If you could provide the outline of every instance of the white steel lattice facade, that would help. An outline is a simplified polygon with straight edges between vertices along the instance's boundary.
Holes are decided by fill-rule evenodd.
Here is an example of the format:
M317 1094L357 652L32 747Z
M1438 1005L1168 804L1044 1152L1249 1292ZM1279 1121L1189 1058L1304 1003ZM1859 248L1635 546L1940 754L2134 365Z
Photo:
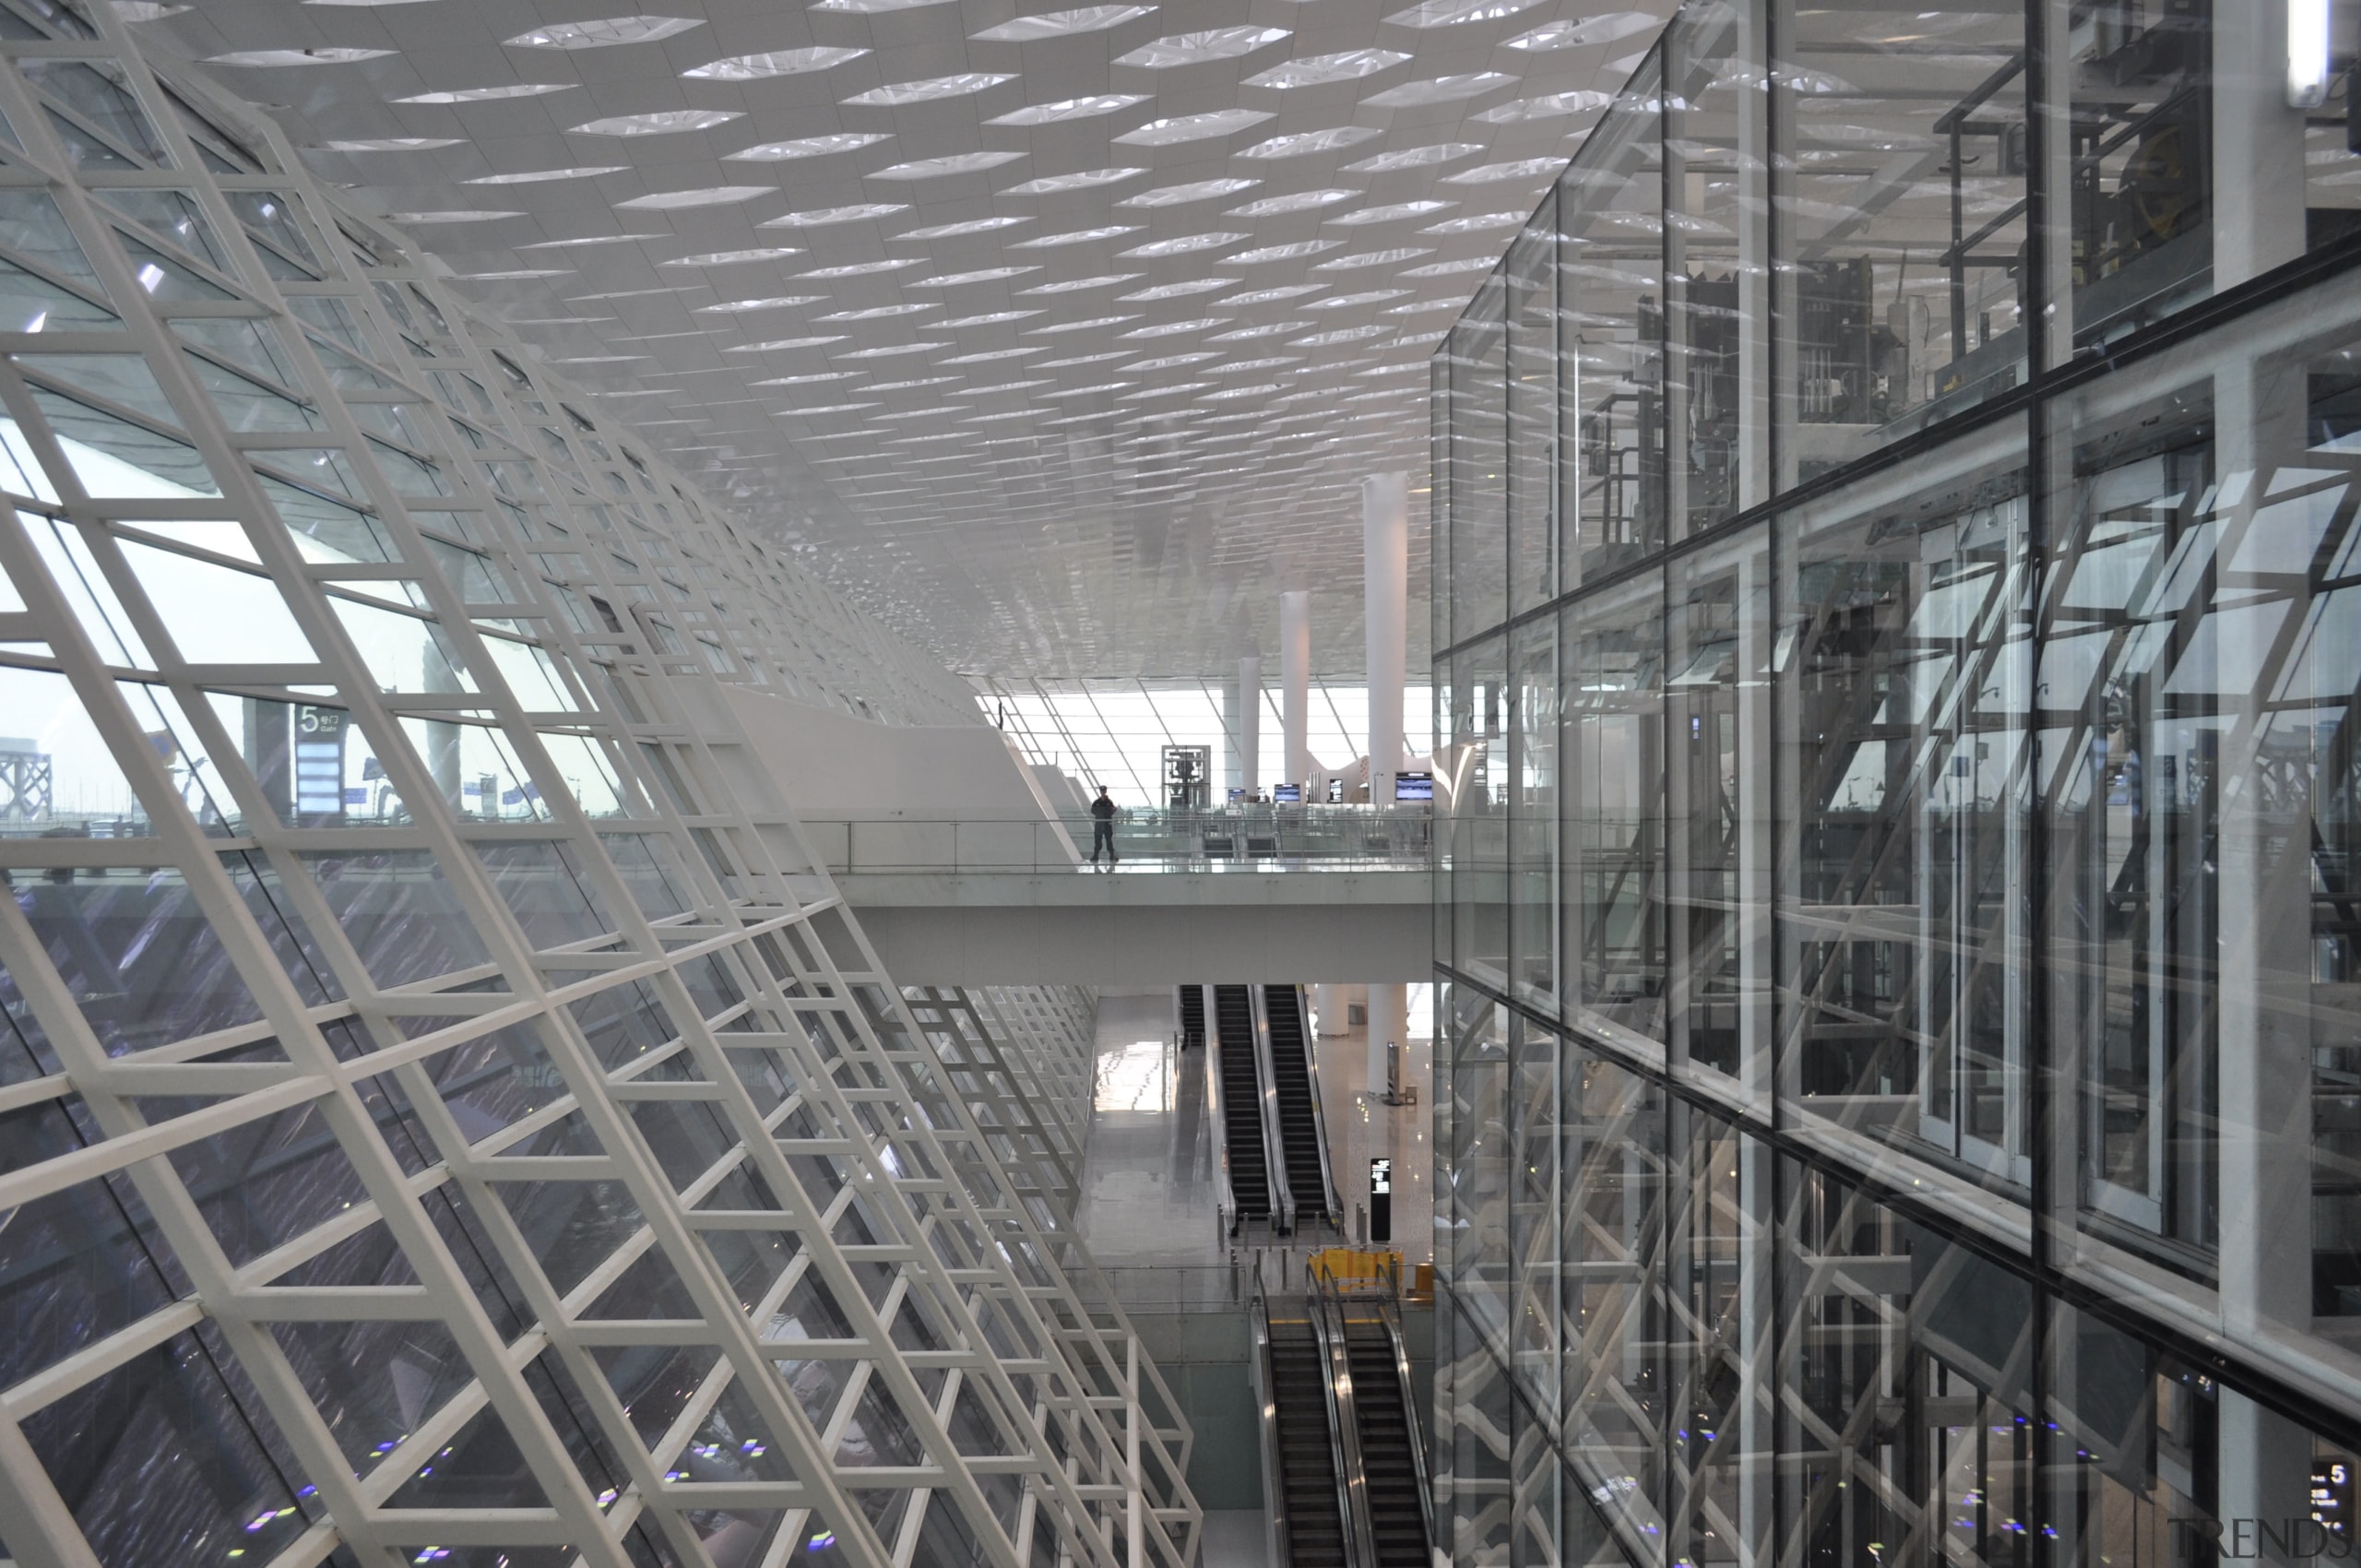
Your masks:
M1067 1224L1089 1091L1089 1000L1042 992L898 992L755 766L718 688L735 681L884 719L974 721L965 690L794 576L442 290L400 240L338 210L269 129L148 70L112 15L0 3L0 712L1 751L49 781L0 823L0 1557L36 1567L450 1563L480 1568L1190 1562L1197 1548L1184 1422Z

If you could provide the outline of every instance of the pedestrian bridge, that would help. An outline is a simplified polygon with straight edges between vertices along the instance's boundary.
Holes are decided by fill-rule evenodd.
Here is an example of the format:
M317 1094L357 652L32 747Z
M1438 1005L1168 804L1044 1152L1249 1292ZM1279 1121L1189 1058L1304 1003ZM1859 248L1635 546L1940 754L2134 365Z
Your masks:
M1128 812L1117 825L1117 862L1094 869L1079 849L1091 841L1088 817L1023 821L895 816L805 819L801 825L813 853L827 866L890 972L903 984L1074 984L1118 987L1224 981L1395 982L1420 978L1431 968L1429 821L1423 810L1279 806L1210 813Z

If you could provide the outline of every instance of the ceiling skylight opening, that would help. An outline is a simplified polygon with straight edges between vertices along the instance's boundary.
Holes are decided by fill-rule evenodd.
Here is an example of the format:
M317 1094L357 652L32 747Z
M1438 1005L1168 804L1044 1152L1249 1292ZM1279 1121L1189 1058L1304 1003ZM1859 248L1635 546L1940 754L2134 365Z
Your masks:
M504 42L509 47L574 51L659 41L705 25L699 18L641 15L603 19L560 23L538 28Z
M1204 330L1215 327L1227 326L1231 318L1204 318L1152 325L1133 329L1119 335L1122 339L1149 339L1179 335Z
M629 166L587 166L575 168L496 174L471 178L459 183L469 185L500 185L531 184L583 178L622 172Z
M1444 220L1422 228L1418 232L1432 234L1453 234L1485 232L1522 226L1527 218L1525 214L1512 212L1494 212L1468 216Z
M1326 221L1336 226L1356 227L1420 218L1447 209L1456 204L1442 200L1420 199L1370 208L1331 218Z
M1040 345L969 353L947 358L937 362L945 366L989 362L1030 356L1045 350Z
M825 383L854 378L858 372L833 371L772 378L753 382L748 385L758 386L789 386Z
M1303 307L1317 310L1360 307L1406 297L1411 291L1396 289L1367 291L1332 296L1324 299L1310 302Z
M712 110L672 110L598 119L570 128L573 134L629 137L709 129L743 116L742 112Z
M1292 60L1243 79L1243 86L1289 89L1368 77L1407 61L1411 56L1402 52L1381 49L1358 49Z
M1409 247L1359 253L1316 263L1312 269L1316 271L1345 271L1377 266L1390 265L1432 254L1432 247Z
M1234 286L1239 279L1219 278L1204 278L1155 286L1119 297L1123 303L1148 303L1166 299L1186 297Z
M1268 246L1240 253L1225 259L1228 265L1252 266L1275 261L1290 260L1319 255L1341 247L1344 242L1330 240L1310 240Z
M811 8L814 11L858 14L882 14L920 8L930 6L949 3L949 0L818 0Z
M1021 224L1032 220L1025 216L1002 215L907 231L896 237L901 239L922 240L948 238L994 231Z
M1556 93L1513 101L1482 112L1471 117L1476 122L1497 125L1517 124L1535 120L1572 116L1603 109L1612 101L1608 95L1597 91L1578 90Z
M822 71L871 53L867 48L823 46L769 52L718 59L680 73L687 79L737 81L762 79Z
M884 85L843 100L846 104L866 106L898 106L970 95L1015 79L1013 73L970 72Z
M1499 184L1515 181L1529 181L1551 174L1563 168L1567 160L1560 158L1544 157L1482 165L1442 177L1442 183L1464 184Z
M470 89L437 90L391 100L395 104L453 104L537 96L570 90L576 83L515 83L502 86Z
M888 135L877 133L840 133L760 144L722 156L725 161L786 161L862 148L892 138Z
M1503 47L1525 51L1549 51L1607 43L1637 34L1660 30L1665 25L1663 17L1634 11L1623 11L1553 22L1505 42Z
M1476 256L1431 264L1407 269L1400 276L1414 279L1454 276L1477 271L1489 271L1498 265L1498 257Z
M1233 306L1278 302L1319 292L1328 285L1323 284L1303 284L1281 286L1252 291L1228 297L1219 303L1225 305Z
M1057 194L1117 183L1146 173L1145 169L1126 167L1104 169L1042 177L1008 187L1005 195L1036 195Z
M586 236L526 244L515 247L519 250L564 249L671 239L670 234L619 234ZM623 297L615 294L590 297Z
M1211 179L1156 188L1121 199L1116 205L1120 207L1151 208L1176 206L1231 195L1252 188L1263 183L1257 178L1234 178Z
M1042 269L1037 265L980 269L957 273L939 275L916 279L903 286L910 288L947 288L997 280L1022 275Z
M1183 33L1161 38L1116 58L1115 64L1159 70L1208 61L1239 57L1280 42L1292 36L1288 30L1270 27L1237 26Z
M1121 367L1125 374L1139 373L1196 364L1219 359L1221 354L1214 350L1142 360ZM1135 332L1125 336L1138 336Z
M991 313L941 320L930 325L935 329L960 329L998 324L1032 317L1043 313L1038 310L1014 310Z
M386 218L392 221L409 224L444 224L479 222L523 216L523 212L511 210L429 210L423 211L387 213Z
M905 356L909 354L929 352L952 346L943 341L920 341L902 344L878 346L849 351L832 357L838 360L876 359Z
M1012 244L1007 249L1031 249L1052 248L1109 239L1138 232L1138 225L1111 225L1048 235Z
M915 180L941 177L991 169L1023 158L1025 153L1014 150L980 150L905 162L874 171L869 177L877 179Z
M1086 291L1092 289L1115 286L1144 275L1137 272L1061 280L1017 291L1020 295L1051 295ZM1145 294L1126 297L1133 299L1145 298Z
M803 271L797 276L817 280L881 274L918 265L915 259L895 258L836 266Z
M1032 126L1093 117L1120 111L1147 101L1146 95L1116 93L1097 95L1026 106L989 119L985 124L1015 126Z
M723 351L734 353L753 353L780 351L802 348L816 347L846 340L842 335L831 336L820 336L778 339L730 347Z
M908 204L880 203L876 204L860 204L788 213L758 224L757 228L818 228L873 219L908 210Z
M651 193L614 203L618 209L674 210L736 204L776 193L774 186L728 185L680 191Z
M1345 125L1323 130L1279 136L1244 149L1238 154L1241 159L1276 160L1344 149L1381 137L1384 132L1374 126Z
M1125 257L1153 258L1212 249L1247 238L1245 234L1234 232L1213 232L1150 242L1119 253Z
M1397 149L1371 156L1344 166L1342 172L1388 172L1415 168L1435 166L1484 151L1482 144L1460 143L1441 143L1424 147Z
M813 318L819 322L834 323L855 322L902 316L942 309L941 304L931 303L897 304L831 313Z
M208 57L208 63L254 68L273 68L319 65L356 63L387 55L394 51L362 47L317 46L299 49L268 49L231 52Z
M1215 342L1251 340L1301 330L1315 325L1310 321L1283 321L1244 327L1216 335L1207 340Z
M769 298L738 300L694 307L693 314L741 314L762 310L797 306L824 301L827 296L798 295ZM672 291L650 291L647 292L669 292Z
M1027 330L1027 335L1042 336L1096 329L1137 320L1137 315L1122 315L1105 317L1053 324ZM1093 362L1086 360L1074 360L1058 363L1079 363ZM1104 355L1100 358L1111 358L1115 355Z
M1513 84L1516 78L1505 73L1486 71L1445 76L1427 81L1406 83L1375 94L1363 101L1367 106L1385 108L1418 107L1469 99Z
M1504 18L1531 8L1541 0L1424 0L1420 4L1385 17L1387 23L1422 30Z
M1106 30L1155 12L1155 6L1127 5L1101 5L1014 18L970 35L980 41L1022 42Z
M1233 134L1275 118L1272 113L1241 109L1229 109L1156 120L1113 138L1119 143L1145 146L1174 145Z
M706 267L769 260L802 254L799 247L777 246L712 252L675 258L661 262L659 266Z
M318 144L319 149L341 153L407 151L433 149L461 144L461 138L430 137L419 137L333 140Z
M1360 193L1345 189L1314 189L1263 198L1228 210L1225 215L1250 219L1318 208L1349 199Z

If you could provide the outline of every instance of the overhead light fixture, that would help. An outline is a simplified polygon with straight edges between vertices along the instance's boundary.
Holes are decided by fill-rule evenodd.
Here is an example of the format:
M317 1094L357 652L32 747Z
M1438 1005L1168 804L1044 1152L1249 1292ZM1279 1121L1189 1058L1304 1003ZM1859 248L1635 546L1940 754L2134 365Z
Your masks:
M2331 42L2331 0L2286 0L2287 60L2285 99L2289 107L2303 109L2319 108L2327 100L2332 73Z

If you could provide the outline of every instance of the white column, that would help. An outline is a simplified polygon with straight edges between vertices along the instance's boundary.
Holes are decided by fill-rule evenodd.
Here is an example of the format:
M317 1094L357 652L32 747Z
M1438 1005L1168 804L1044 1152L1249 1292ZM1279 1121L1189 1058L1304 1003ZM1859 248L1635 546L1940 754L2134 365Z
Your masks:
M1284 781L1309 786L1313 769L1308 741L1309 707L1310 624L1309 590L1284 592L1280 598L1280 633L1283 695L1282 707L1285 746Z
M1368 989L1368 1053L1369 1091L1373 1095L1382 1095L1386 1087L1387 1043L1407 1048L1407 987L1404 984L1370 984Z
M2211 184L2213 287L2223 291L2302 254L2306 244L2304 111L2286 106L2287 6L2280 3L2220 6L2213 19L2213 166Z
M1259 656L1247 656L1240 659L1236 698L1237 737L1240 752L1237 781L1251 799L1259 788L1259 725L1262 699L1261 665Z
M1406 475L1394 472L1369 476L1363 480L1366 640L1370 801L1376 804L1391 803L1403 754L1403 697L1406 659L1408 524ZM1376 1016L1372 999L1372 1039Z

